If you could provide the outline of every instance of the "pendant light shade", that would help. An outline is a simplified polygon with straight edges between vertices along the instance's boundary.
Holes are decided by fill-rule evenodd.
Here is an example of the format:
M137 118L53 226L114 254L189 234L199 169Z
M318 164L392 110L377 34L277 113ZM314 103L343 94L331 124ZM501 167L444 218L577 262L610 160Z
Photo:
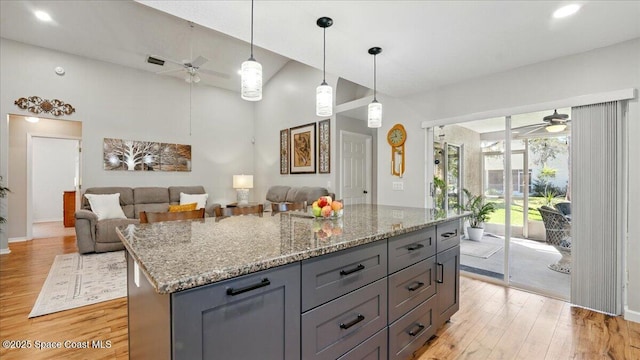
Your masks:
M254 59L253 54L253 17L254 1L252 0L251 4L251 54L248 60L242 63L241 70L241 98L250 101L258 101L262 99L262 65Z
M323 29L323 80L316 90L316 116L332 116L332 106L333 102L332 89L326 82L325 70L326 64L326 28L331 26L333 23L333 19L326 17L322 17L317 20L317 25Z
M368 128L378 128L382 126L382 104L377 101L376 96L376 56L383 51L380 47L373 47L368 50L369 54L373 55L374 59L374 98L372 102L368 106Z

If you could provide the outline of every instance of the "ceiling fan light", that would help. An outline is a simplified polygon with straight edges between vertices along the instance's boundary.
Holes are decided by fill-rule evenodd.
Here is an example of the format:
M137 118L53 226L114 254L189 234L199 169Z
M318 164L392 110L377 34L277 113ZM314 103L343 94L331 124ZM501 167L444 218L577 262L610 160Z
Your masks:
M565 124L552 124L554 125L549 125L545 128L547 132L555 133L558 132L564 131L567 127L567 125Z
M241 70L241 98L248 101L260 101L262 98L262 68L261 64L251 57L250 59L242 63Z
M324 80L321 85L317 87L316 92L316 116L332 116L332 88Z
M382 124L382 104L375 100L368 105L368 128L380 128Z

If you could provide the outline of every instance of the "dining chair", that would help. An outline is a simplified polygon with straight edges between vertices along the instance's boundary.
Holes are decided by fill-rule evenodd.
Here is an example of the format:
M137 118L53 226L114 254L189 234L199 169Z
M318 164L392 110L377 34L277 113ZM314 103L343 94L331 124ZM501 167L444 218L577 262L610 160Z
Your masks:
M150 212L142 211L139 215L140 223L152 223L168 221L186 220L201 219L205 219L205 208L200 209L191 211L169 212Z
M222 218L232 216L256 214L262 218L263 211L264 208L262 204L256 204L258 205L240 206L220 208L215 208L215 214L216 218Z
M272 203L271 206L271 211L272 209L271 215L273 216L280 212L295 211L301 211L305 212L307 209L307 201L302 201L300 202L294 202Z

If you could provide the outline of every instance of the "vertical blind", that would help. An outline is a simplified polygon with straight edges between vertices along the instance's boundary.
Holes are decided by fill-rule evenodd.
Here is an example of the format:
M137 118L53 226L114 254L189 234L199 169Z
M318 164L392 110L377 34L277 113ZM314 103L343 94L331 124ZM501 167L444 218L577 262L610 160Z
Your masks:
M624 161L623 112L626 102L615 101L572 108L571 136L572 146L571 162L572 192L572 279L571 302L576 305L611 314L620 314L622 310L622 237L624 233L623 189L625 184L623 169Z

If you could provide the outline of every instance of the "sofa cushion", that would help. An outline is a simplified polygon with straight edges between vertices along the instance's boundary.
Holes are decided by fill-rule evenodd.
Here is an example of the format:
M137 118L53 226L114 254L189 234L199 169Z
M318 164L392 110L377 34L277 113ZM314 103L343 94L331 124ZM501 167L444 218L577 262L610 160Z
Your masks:
M134 204L148 204L169 203L169 193L166 187L139 187L133 189L134 199Z
M87 188L84 193L87 194L111 194L120 193L119 201L123 211L126 217L131 219L134 218L134 210L133 203L134 205L133 189L129 187L95 187L91 188ZM91 210L90 205L86 197L82 196L82 209Z
M126 217L120 205L119 201L120 193L116 193L114 194L86 194L84 195L88 200L91 206L92 211L96 214L98 220L113 219L122 219Z
M290 202L296 202L307 201L308 204L311 204L321 196L325 196L329 195L328 189L321 187L308 187L304 186L306 187L291 188L288 193L285 201Z
M266 200L277 203L280 202L285 202L287 197L287 195L291 187L287 186L273 186L268 189L268 191L266 195Z
M207 200L208 198L208 194L192 194L180 193L180 205L188 204L190 203L197 202L196 209L205 208L206 206Z
M95 239L96 243L108 243L121 242L116 232L116 227L131 224L138 224L140 220L134 219L106 219L96 223L96 234Z
M141 203L143 204L134 204L135 219L139 219L140 217L139 213L143 211L150 212L167 212L170 204L168 203L155 203L147 204Z
M168 188L169 193L169 197L170 203L174 204L178 204L180 201L180 193L191 194L204 194L205 190L203 186L172 186Z

